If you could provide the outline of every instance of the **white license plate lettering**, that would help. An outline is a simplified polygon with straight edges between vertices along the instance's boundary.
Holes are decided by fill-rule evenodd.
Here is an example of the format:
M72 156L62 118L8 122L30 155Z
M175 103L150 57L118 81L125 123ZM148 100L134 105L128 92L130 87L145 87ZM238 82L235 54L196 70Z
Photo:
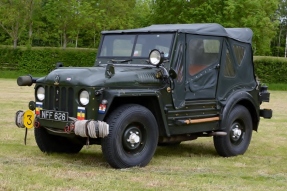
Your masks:
M40 110L40 118L45 119L59 121L67 121L68 119L68 113L66 112L57 111L45 110Z
M56 112L54 115L54 119L60 121L66 121L66 118L65 113Z
M46 112L44 111L40 111L40 118L46 118Z

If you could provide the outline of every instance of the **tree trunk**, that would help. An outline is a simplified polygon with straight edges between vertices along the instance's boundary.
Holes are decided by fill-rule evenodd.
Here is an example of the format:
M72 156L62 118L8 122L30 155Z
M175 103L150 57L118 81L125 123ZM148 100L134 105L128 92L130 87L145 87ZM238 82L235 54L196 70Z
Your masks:
M61 32L60 37L60 47L64 46L63 45L63 34Z
M287 49L287 30L286 32L286 36L285 49L285 57L286 59Z
M79 31L77 31L76 40L75 44L75 48L79 47L78 46L78 43Z
M66 31L64 31L63 36L63 49L66 49L67 45L67 36Z
M32 46L32 41L33 27L33 22L31 22L29 26L29 30L28 43L29 46Z
M13 41L13 48L16 49L17 47L17 43L18 39L16 38L14 38Z
M94 40L93 38L94 42L94 49L96 46L96 30L94 33Z
M281 36L282 30L280 26L279 36L277 48L278 48L277 51L277 56L278 58L280 54L281 40Z

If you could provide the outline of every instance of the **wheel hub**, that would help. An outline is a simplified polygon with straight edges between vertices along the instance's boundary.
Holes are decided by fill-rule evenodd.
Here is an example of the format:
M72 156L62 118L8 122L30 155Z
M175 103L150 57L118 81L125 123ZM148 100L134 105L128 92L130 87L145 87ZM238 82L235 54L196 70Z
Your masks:
M135 146L133 145L140 142L140 137L138 136L139 132L135 131L137 132L130 131L130 133L129 131L130 135L128 139L127 138L127 142L129 142L130 143L133 148Z
M142 148L142 142L144 141L144 137L143 137L141 129L138 126L132 125L126 129L123 135L123 145L124 149L128 152L135 152L139 149Z
M242 130L240 129L238 124L234 125L236 126L231 130L231 136L234 141L240 140L239 139L242 134Z

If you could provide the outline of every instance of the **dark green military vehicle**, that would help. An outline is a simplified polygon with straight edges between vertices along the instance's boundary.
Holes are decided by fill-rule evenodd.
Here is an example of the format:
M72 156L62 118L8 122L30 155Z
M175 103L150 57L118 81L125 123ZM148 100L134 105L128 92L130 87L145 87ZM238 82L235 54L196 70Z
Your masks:
M25 112L19 110L16 114L16 123L18 127L34 128L36 143L42 152L78 153L85 144L101 144L104 157L113 168L123 168L147 165L153 156L158 145L180 144L182 141L193 140L199 137L213 137L214 146L219 155L226 157L244 154L248 147L252 136L252 130L257 131L260 117L272 118L272 109L260 109L261 102L269 102L269 93L266 86L262 86L255 78L251 41L253 33L249 28L224 28L218 24L176 24L174 25L153 25L145 28L126 30L106 31L102 32L102 37L94 67L65 67L60 64L46 76L41 78L34 78L30 76L19 77L17 81L19 86L31 85L35 82L35 100L29 103L29 109Z

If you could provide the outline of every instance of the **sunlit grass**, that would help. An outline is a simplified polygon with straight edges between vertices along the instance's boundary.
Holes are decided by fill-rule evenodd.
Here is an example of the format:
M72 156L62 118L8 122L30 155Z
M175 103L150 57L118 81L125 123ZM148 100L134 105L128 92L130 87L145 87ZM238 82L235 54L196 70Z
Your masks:
M274 60L274 59L278 60L287 61L287 58L283 57L268 56L254 56L253 58L254 60L261 59L265 59Z
M17 87L15 79L0 79L0 165L0 190L56 190L63 191L70 190L74 191L91 190L165 190L174 191L181 190L185 191L194 190L241 190L245 191L280 190L287 191L287 129L287 91L271 91L271 98L270 103L264 103L263 107L274 109L274 115L271 120L261 119L258 132L254 132L249 148L245 154L237 157L225 158L218 156L213 146L212 138L200 138L193 141L183 142L178 146L158 148L151 162L146 167L117 170L111 168L106 162L103 157L100 146L95 145L83 148L79 154L72 155L62 154L45 154L40 151L35 143L33 130L28 131L27 145L24 145L24 136L25 130L17 128L13 121L16 110L27 110L28 102L33 99L34 87Z

